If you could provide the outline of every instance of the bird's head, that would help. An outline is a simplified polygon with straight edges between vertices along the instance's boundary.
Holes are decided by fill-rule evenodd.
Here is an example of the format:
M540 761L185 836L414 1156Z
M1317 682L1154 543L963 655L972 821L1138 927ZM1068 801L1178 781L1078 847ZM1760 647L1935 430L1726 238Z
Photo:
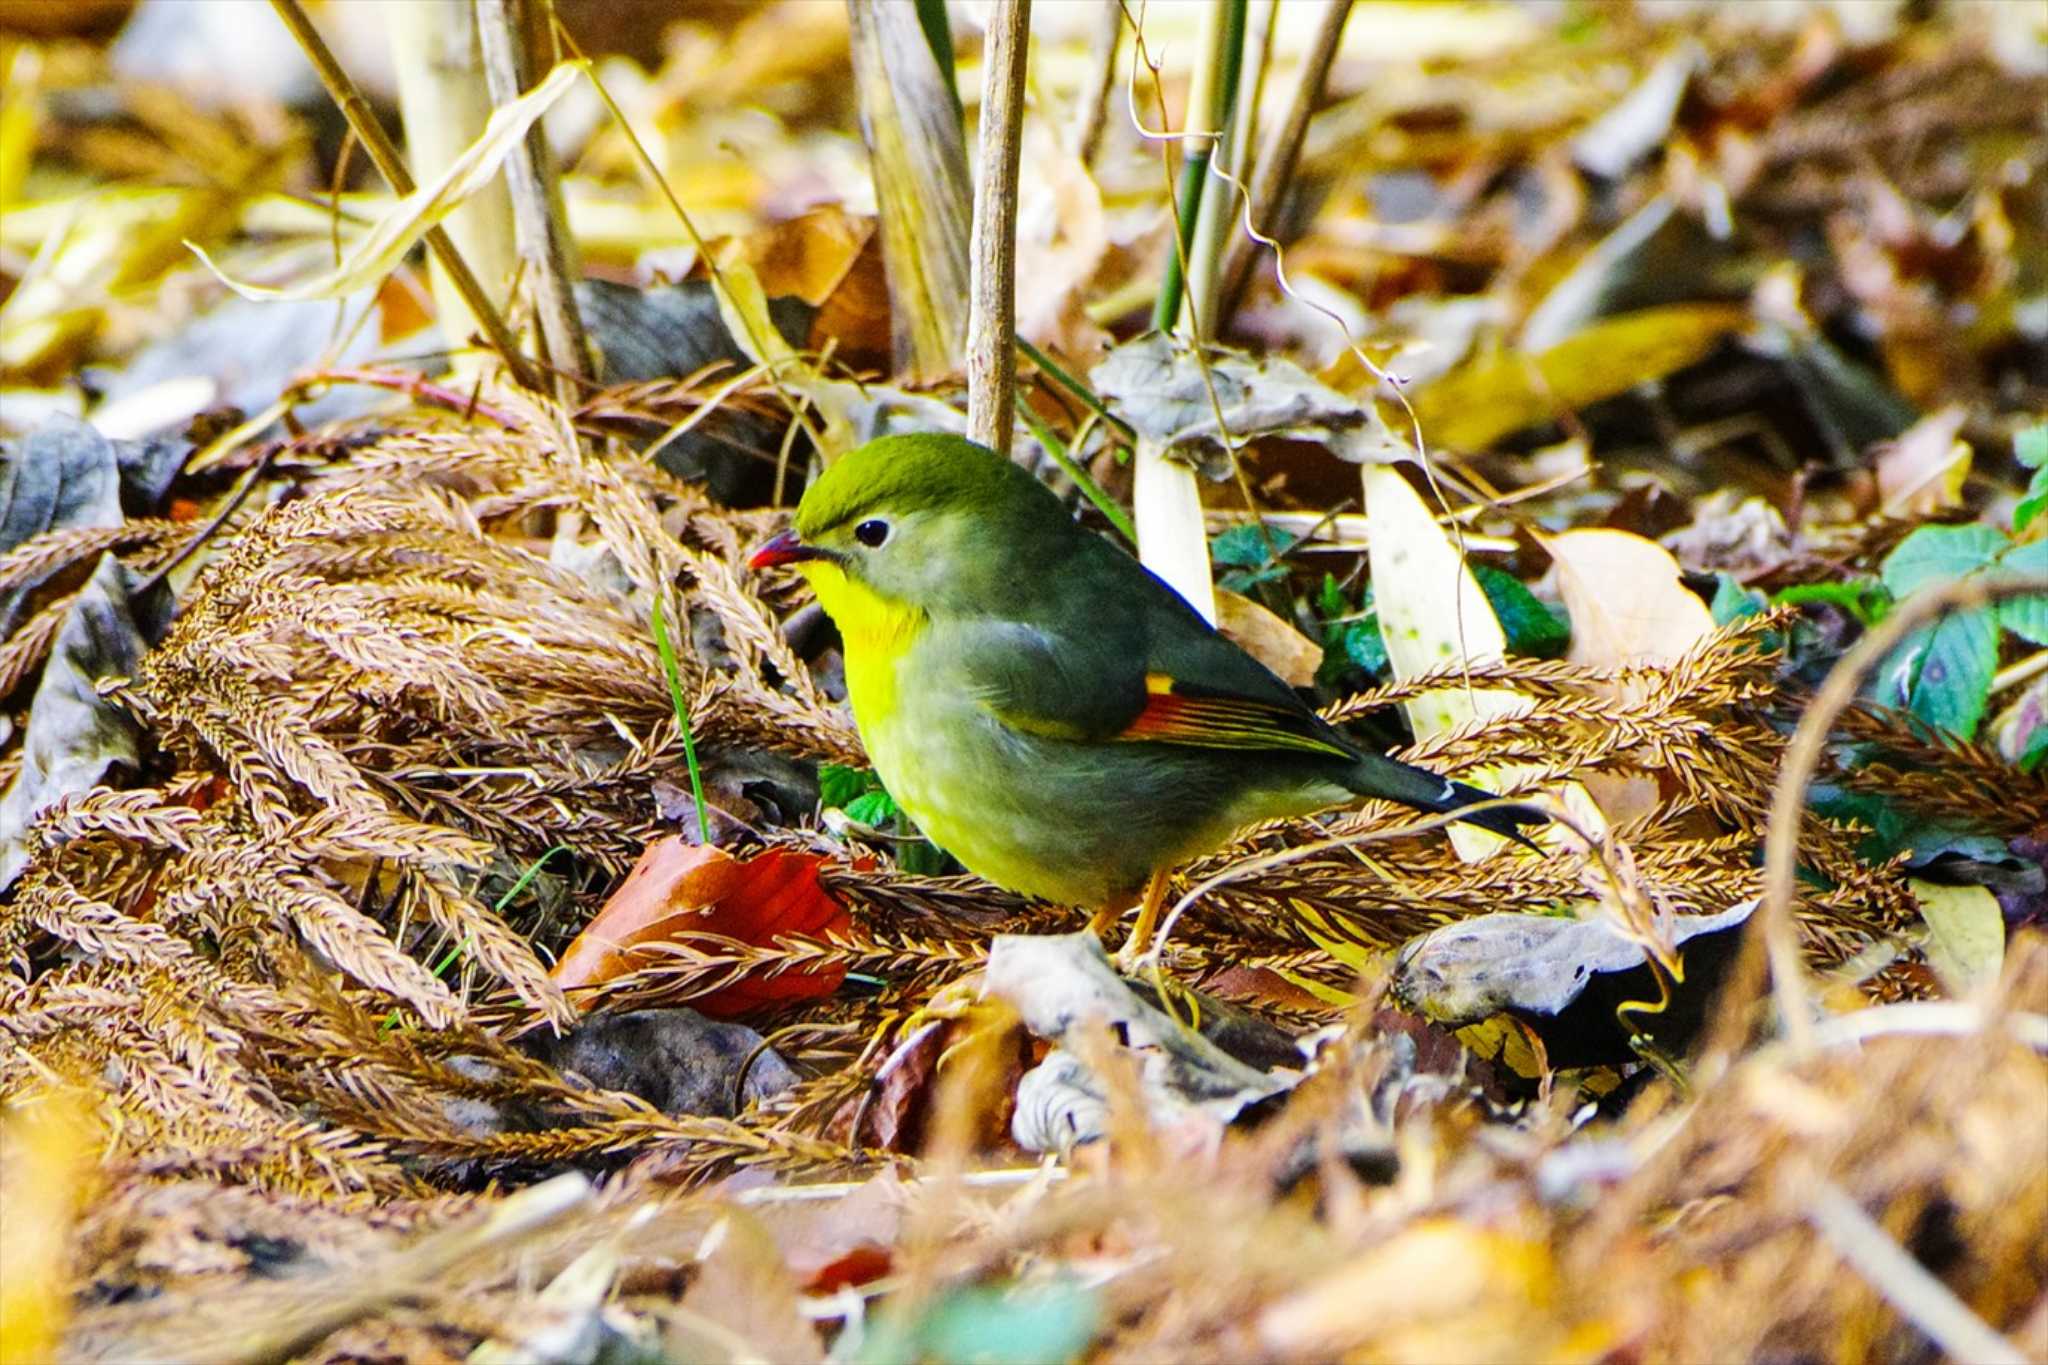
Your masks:
M1057 498L1022 467L960 437L943 434L911 434L879 438L840 458L808 486L790 528L761 546L748 560L752 569L793 562L804 571L835 620L842 615L842 582L891 604L926 612L984 610L1006 598L1018 575L1032 573L1061 536L1073 534L1072 522Z

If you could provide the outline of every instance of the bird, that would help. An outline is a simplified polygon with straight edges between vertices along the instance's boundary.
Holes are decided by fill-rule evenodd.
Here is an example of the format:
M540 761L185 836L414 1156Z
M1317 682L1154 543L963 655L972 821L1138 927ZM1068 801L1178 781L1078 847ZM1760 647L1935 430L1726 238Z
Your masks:
M1058 496L1023 466L954 434L914 433L878 437L827 466L803 492L791 525L750 554L750 569L794 565L840 633L847 695L864 746L883 785L926 836L978 877L1014 892L1096 912L1091 927L1103 933L1136 903L1140 907L1124 952L1147 945L1172 870L1254 824L1382 798L1461 819L1527 844L1520 828L1546 816L1362 746L1316 714L1289 685L1221 633L1137 559L1076 521Z

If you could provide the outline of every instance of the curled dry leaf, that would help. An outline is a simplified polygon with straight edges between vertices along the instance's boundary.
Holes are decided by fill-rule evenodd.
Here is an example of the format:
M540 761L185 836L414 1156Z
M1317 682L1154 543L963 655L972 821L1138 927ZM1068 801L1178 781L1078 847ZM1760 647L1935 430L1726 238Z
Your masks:
M1681 583L1678 563L1667 550L1652 541L1625 531L1596 528L1569 531L1540 541L1556 563L1559 593L1572 622L1572 642L1567 659L1594 668L1674 663L1715 629L1709 606Z
M690 844L674 835L651 844L610 900L570 945L550 975L557 985L569 989L597 985L661 961L660 945L697 939L765 946L789 935L824 937L851 924L847 911L819 883L820 856L773 849L742 861L712 846ZM819 998L834 993L845 977L844 966L829 965L776 972L750 972L706 995L690 998L692 1007L712 1017L729 1017L765 1006Z
M1138 1056L1142 1094L1154 1119L1166 1127L1198 1112L1226 1124L1252 1103L1288 1088L1293 1080L1249 1066L1140 999L1114 971L1093 933L1062 935L999 935L991 946L986 973L986 992L1010 1003L1034 1035L1060 1043L1077 1030L1109 1027ZM1059 1047L1020 1082L1012 1132L1020 1146L1032 1151L1067 1150L1107 1131L1107 1089L1080 1054Z
M1626 1036L1617 1032L1617 1007L1646 1006L1628 1010L1630 1030L1652 1034L1664 1047L1682 1047L1698 1027L1738 938L1735 933L1756 907L1751 900L1713 915L1675 915L1662 927L1672 947L1684 950L1682 976L1667 1007L1657 1007L1661 992L1648 970L1646 946L1605 915L1582 920L1512 912L1481 916L1443 927L1408 942L1398 955L1391 984L1394 999L1433 1021L1453 1028L1505 1013L1532 1025L1544 1039L1554 1066L1588 1065L1627 1058Z
M139 731L128 711L98 695L97 682L105 677L134 675L147 647L143 636L151 624L129 596L129 575L112 554L106 554L66 614L30 710L23 743L22 762L0 802L0 888L11 885L30 857L29 827L38 815L64 797L80 795L109 780L117 770L133 770L139 763Z
M1284 618L1249 598L1221 588L1216 592L1219 632L1253 656L1292 687L1312 686L1324 652Z

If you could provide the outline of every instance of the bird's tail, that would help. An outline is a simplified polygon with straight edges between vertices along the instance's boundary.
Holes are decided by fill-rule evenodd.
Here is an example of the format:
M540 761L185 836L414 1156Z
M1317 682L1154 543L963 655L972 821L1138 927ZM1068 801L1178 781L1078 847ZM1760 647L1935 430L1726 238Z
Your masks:
M1493 794L1381 755L1363 755L1345 781L1358 795L1388 799L1431 813L1449 814L1477 804L1499 801ZM1522 831L1523 827L1548 823L1549 816L1533 806L1499 805L1457 817L1464 821L1541 851Z

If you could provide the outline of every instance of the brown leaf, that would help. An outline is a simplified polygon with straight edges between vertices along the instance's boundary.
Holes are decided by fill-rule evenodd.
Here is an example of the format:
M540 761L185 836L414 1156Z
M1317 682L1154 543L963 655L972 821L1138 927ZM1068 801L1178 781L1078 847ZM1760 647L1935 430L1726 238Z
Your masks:
M1217 589L1218 631L1258 660L1291 686L1303 687L1312 685L1324 651L1286 620L1255 601L1229 590Z

